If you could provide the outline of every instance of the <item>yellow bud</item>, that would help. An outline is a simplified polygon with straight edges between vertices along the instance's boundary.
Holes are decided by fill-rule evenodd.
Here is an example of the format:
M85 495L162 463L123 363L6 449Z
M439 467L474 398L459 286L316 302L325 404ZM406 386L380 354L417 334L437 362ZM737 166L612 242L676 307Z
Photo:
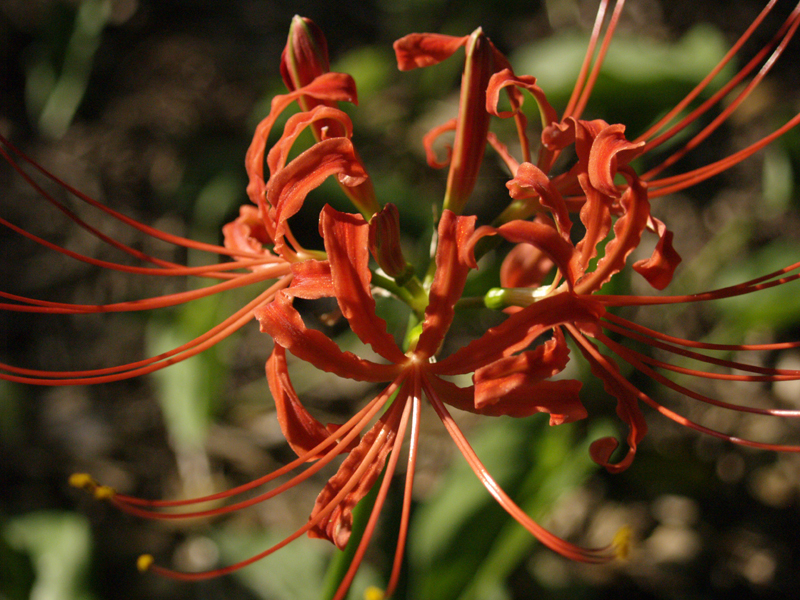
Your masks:
M137 560L137 569L141 572L146 572L150 567L154 561L153 555L145 554L140 556Z

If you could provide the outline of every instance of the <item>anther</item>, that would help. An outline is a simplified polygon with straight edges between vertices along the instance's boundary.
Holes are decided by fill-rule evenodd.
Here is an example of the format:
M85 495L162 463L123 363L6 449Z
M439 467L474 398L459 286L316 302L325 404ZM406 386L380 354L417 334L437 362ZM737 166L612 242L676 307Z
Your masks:
M137 568L139 572L145 572L149 570L154 561L153 556L148 554L142 554L137 560Z
M100 500L105 500L113 498L116 493L114 489L109 486L99 485L94 488L93 493L95 499Z
M69 485L76 488L89 491L93 491L99 484L89 475L85 473L72 473L68 480Z
M373 586L369 586L364 593L364 600L384 600L385 598L384 592L380 588Z
M628 526L622 526L614 536L612 544L615 556L619 559L625 560L629 557L632 540L632 529Z

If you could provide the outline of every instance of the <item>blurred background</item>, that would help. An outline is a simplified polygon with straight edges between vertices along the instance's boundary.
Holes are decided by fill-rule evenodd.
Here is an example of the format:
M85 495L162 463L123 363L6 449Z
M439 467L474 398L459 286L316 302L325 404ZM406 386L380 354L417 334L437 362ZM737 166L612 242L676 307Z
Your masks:
M398 204L410 257L424 263L430 239L431 207L441 202L446 176L425 166L421 135L455 114L462 61L456 59L420 72L398 73L390 43L409 32L428 31L464 35L480 25L520 73L535 75L559 113L569 97L598 3L590 0L517 1L379 0L358 1L0 0L0 132L67 183L141 222L197 240L220 243L222 228L246 201L243 158L256 123L267 114L271 97L283 91L277 66L293 14L311 17L327 35L333 70L350 72L358 84L360 107L352 110L357 143L382 201ZM0 600L227 598L277 600L321 598L332 547L306 538L234 575L201 583L175 583L135 571L136 557L152 552L160 563L194 571L229 564L264 549L304 523L329 472L259 507L218 520L165 524L134 520L66 485L69 473L88 472L122 492L151 498L175 498L224 489L271 471L292 458L278 428L263 369L271 344L254 323L212 350L152 376L92 387L38 388L0 382ZM460 419L480 456L519 504L555 532L585 543L604 543L624 524L634 529L630 560L599 568L574 564L540 547L495 505L465 465L434 415L425 413L411 537L398 598L479 600L662 598L789 598L800 588L800 463L796 456L752 451L690 432L646 410L650 431L631 469L614 477L594 467L586 451L592 439L623 432L609 397L587 373L572 373L584 380L589 421L550 429L545 415L523 421ZM711 289L757 276L796 261L800 253L797 182L800 136L794 131L742 165L686 192L652 202L654 212L676 232L676 247L684 258L671 291L685 293ZM760 10L762 2L630 0L586 117L626 123L631 139L680 99L708 72ZM260 291L240 290L171 310L97 316L0 315L0 361L33 369L76 370L123 364L170 349L205 332ZM160 295L203 285L200 281L155 280L96 269L42 249L5 228L0 233L2 291L55 301L103 303ZM691 339L733 343L800 340L800 311L796 284L755 296L676 310L644 309L627 314L639 323ZM723 157L772 131L800 110L796 70L800 40L796 40L769 78L716 135L679 165L678 173ZM5 163L0 169L2 218L60 245L107 261L121 258L40 199ZM665 404L710 427L776 444L800 442L800 429L789 422L705 410L632 372L636 384ZM376 390L327 378L301 365L292 365L299 394L321 420L341 422ZM109 235L159 257L195 265L215 259L160 244L89 209L51 184L47 189ZM708 380L691 384L713 397L754 405L800 408L798 383L724 385ZM366 585L382 585L391 567L400 494L395 494L351 597L361 598ZM486 216L503 198L507 176L488 152L472 210ZM740 65L768 41L792 6L783 1L745 49ZM782 368L800 368L800 352L788 351L744 359ZM326 202L347 209L335 186L325 186L309 202L308 219ZM491 315L465 316L461 328L485 329ZM643 292L639 282L618 277L616 291ZM329 327L347 348L352 341L341 324ZM327 328L313 306L306 317ZM310 220L296 229L316 231Z

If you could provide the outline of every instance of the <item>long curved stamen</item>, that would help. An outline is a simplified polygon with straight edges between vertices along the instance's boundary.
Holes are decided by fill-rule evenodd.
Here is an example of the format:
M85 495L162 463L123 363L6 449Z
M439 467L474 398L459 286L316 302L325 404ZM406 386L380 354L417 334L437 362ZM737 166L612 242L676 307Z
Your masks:
M649 367L644 363L651 363L658 367L672 370L689 375L722 379L745 381L769 381L796 380L800 379L800 373L790 377L766 376L741 376L706 373L689 369L685 369L654 360L617 343L601 333L596 338L629 364L647 376L667 387L684 395L707 404L739 412L788 418L800 418L800 411L794 410L763 409L754 407L737 405L718 400L696 392L669 379Z
M242 485L220 492L200 497L178 500L152 500L111 493L108 498L112 498L121 509L131 513L136 507L147 507L165 509L171 509L211 502L233 497L262 486L306 464L309 458L329 449L335 445L334 457L340 453L339 448L346 448L379 412L397 388L400 382L395 382L355 414L327 438L310 450L289 463L270 473ZM187 518L201 516L197 513L164 513L139 509L140 515L145 518L162 519ZM91 491L97 485L91 480L88 485L76 485ZM306 470L302 475L309 476L317 472Z
M409 526L413 490L419 439L419 424L421 408L421 384L419 378L415 376L414 383L411 429L406 476L398 538L389 582L385 591L385 597L390 597L395 591L400 575Z
M780 342L765 344L720 344L688 340L669 335L640 325L608 312L603 315L603 319L617 325L637 332L647 337L688 348L695 348L707 350L732 351L768 351L794 349L800 347L800 341L788 342ZM626 332L619 331L625 335L630 335ZM651 341L645 341L650 345Z
M689 94L649 129L636 138L633 142L647 141L644 151L648 151L674 136L723 97L756 67L782 36L788 26L789 19L768 44L720 90L689 115L655 138L649 139L678 115L700 94L733 58L758 27L777 2L777 0L770 0L761 12L720 61Z
M168 352L150 358L119 366L93 370L61 372L24 369L0 363L0 379L29 384L51 386L96 384L122 380L157 371L198 354L226 338L252 320L254 310L272 299L279 290L290 284L290 278L283 278L244 307L204 334Z
M331 463L350 443L354 441L370 420L384 405L389 396L385 394L377 397L367 406L367 410L358 419L352 418L342 427L317 446L327 447L326 454L305 470L279 486L273 489L248 499L218 508L181 513L159 512L138 508L141 504L141 500L122 496L112 496L111 501L121 510L137 517L160 520L173 520L199 518L217 516L234 512L259 504L279 495L305 481ZM182 501L163 501L159 503L161 507L168 506L184 506L232 496L255 487L254 482L250 482L244 486L202 498L195 498ZM307 453L287 465L255 481L262 485L290 471L288 467L293 464L295 469L315 454Z
M696 147L716 130L728 118L759 84L770 70L788 45L800 24L800 5L798 5L792 13L786 23L790 24L781 41L752 80L748 83L712 122L706 126L678 151L671 155L656 167L644 174L641 178L648 180L676 162L686 154ZM735 78L724 88L725 92L733 87L732 83L739 83ZM687 117L695 118L705 110L694 114L697 110ZM699 109L706 109L706 102ZM711 100L717 101L717 95L715 95Z
M115 219L147 235L165 242L186 248L194 249L227 256L242 256L248 258L253 256L250 254L228 249L222 246L204 243L168 233L143 224L114 210L70 185L50 172L13 145L4 137L0 134L0 143L5 146L40 173L80 200L104 212ZM39 193L49 202L64 212L65 207L42 189L0 146L0 153L19 174ZM133 249L128 248L140 258L147 256ZM172 266L179 266L171 263L167 263Z
M589 100L611 42L625 4L625 0L617 0L596 59L595 60L585 86L582 90L581 95L574 109L570 111L565 111L562 120L568 117L573 117L579 119Z
M213 578L234 572L258 561L277 551L325 521L350 492L356 487L378 454L390 433L397 428L397 418L390 418L380 430L374 444L369 449L362 462L339 492L311 519L303 526L277 544L249 558L229 566L204 572L186 573L177 571L156 565L148 564L148 569L159 575L174 579L188 581L196 581Z
M664 416L676 423L698 432L741 446L765 450L792 453L800 453L800 446L764 443L726 434L699 424L665 407L637 388L632 384L616 370L608 366L608 359L600 353L596 346L592 343L574 327L567 324L567 328L582 350L592 357L618 384L634 395L640 400Z
M716 358L665 343L636 333L610 323L604 323L602 327L644 344L697 361L736 370L760 374L756 376L746 375L735 375L697 371L676 366L637 353L646 363L677 372L707 378L740 381L779 381L791 380L800 378L800 370L776 369ZM732 345L731 350L737 351L741 348ZM800 343L795 343L796 348Z
M600 38L603 24L610 0L601 0L595 19L592 31L584 58L571 95L564 112L563 119L565 119L573 114L574 109L577 104L590 69L596 46Z
M471 468L484 486L506 512L543 544L549 548L570 559L582 562L593 563L601 563L608 562L614 559L616 555L613 546L595 549L584 548L568 542L551 533L533 520L508 496L491 476L470 445L463 433L453 419L446 407L425 379L423 382L423 387L428 398L445 427Z
M708 301L739 296L785 284L800 279L800 273L779 277L800 269L800 262L752 280L731 286L701 293L672 296L620 296L597 294L591 297L606 306L631 306L676 304Z
M651 199L673 193L693 186L733 167L767 146L779 137L800 124L800 112L783 125L767 136L745 148L732 154L725 158L707 165L682 174L661 179L648 181L648 194Z
M17 300L28 304L0 304L0 309L22 312L57 314L88 314L126 312L131 312L176 306L185 303L222 292L290 275L290 268L286 263L274 265L274 269L245 274L240 274L234 279L200 289L181 292L146 299L99 305L88 305L53 302L33 299L0 292L0 296Z
M368 521L361 539L349 567L332 600L343 600L347 594L354 578L363 560L366 550L374 532L379 517L386 499L396 468L408 423L409 416L412 411L412 404L402 388L394 402L402 404L403 410L399 425L397 427L397 432L378 493Z

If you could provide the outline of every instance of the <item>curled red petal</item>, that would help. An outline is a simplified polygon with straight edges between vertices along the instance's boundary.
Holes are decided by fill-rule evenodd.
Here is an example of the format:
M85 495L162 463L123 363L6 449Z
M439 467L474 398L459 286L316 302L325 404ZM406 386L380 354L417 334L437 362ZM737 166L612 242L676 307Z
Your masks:
M245 157L245 166L249 181L247 188L247 195L253 203L259 205L263 202L266 185L264 174L264 160L267 141L272 127L280 114L293 102L304 96L332 102L339 102L343 101L356 102L357 98L355 83L351 76L343 73L325 73L315 79L307 85L287 94L275 96L271 103L270 113L257 126L252 140Z
M575 151L579 161L583 166L584 169L588 170L590 161L591 150L596 140L600 133L610 127L606 121L599 119L590 121L569 119L574 121L574 135Z
M510 316L501 324L488 330L485 334L443 360L430 367L433 372L442 375L455 375L473 372L503 357L508 356L528 346L535 338L556 326L565 323L596 324L605 312L601 304L587 297L581 297L566 292L544 298Z
M501 381L485 381L479 386L476 382L475 397L476 403L488 396L495 396L494 386L502 386L506 391L493 402L475 409L475 413L487 416L505 415L515 417L526 417L539 413L546 413L550 415L549 424L553 426L585 419L589 415L580 400L579 393L583 383L576 380L560 380L526 381L522 374Z
M627 140L624 135L625 125L615 124L604 128L596 136L591 146L588 163L588 174L591 185L605 195L618 198L621 194L614 182L614 178L621 167L627 164L644 151L645 141L634 143Z
M623 212L614 225L614 238L609 241L605 249L605 255L599 260L595 271L587 275L578 282L577 289L582 293L589 293L597 290L615 274L624 268L627 257L638 245L641 239L641 235L647 225L650 214L650 207L645 186L638 178L629 167L624 167L622 171L628 179L628 186L622 196L620 203ZM587 238L589 233L587 228Z
M335 295L343 316L347 319L353 332L365 343L370 345L381 356L390 362L405 363L406 357L396 344L392 335L388 333L385 321L377 316L375 302L370 289L371 273L369 269L369 224L359 215L342 213L326 205L320 216L320 226L329 260Z
M274 256L265 246L272 245L273 241L271 232L269 231L265 222L261 217L257 207L249 205L241 205L239 212L239 216L233 221L223 226L222 230L225 248L232 250L267 256ZM256 270L265 268L269 265L260 265L250 268Z
M291 296L309 300L330 297L335 294L329 261L307 260L291 264L293 279L290 286L284 293Z
M439 238L435 260L436 270L429 294L429 301L426 311L422 330L415 352L426 359L436 354L453 319L455 302L461 297L467 276L471 268L461 251L473 235L476 216L456 216L451 210L444 210L439 223L438 232Z
M546 412L551 415L550 424L554 425L583 419L588 415L579 398L581 383L573 380L564 380L552 381L548 379L563 371L569 359L569 351L563 334L559 328L554 328L554 337L534 350L503 358L477 370L474 375L475 391L474 405L478 412L499 403L526 404L531 413L538 412Z
M506 185L512 199L520 199L537 196L542 206L549 209L552 213L563 237L568 240L572 225L569 215L569 211L563 198L548 176L538 167L528 162L522 162L513 178Z
M562 149L574 143L575 139L575 131L576 121L573 117L569 117L563 121L551 123L544 128L541 135L542 145L549 150L553 151Z
M450 163L452 156L452 145L445 146L446 153L446 157L444 161L438 161L435 153L433 149L433 145L438 138L444 133L456 130L457 119L453 118L445 123L430 130L423 138L423 144L426 154L426 160L429 166L433 168L440 169L445 167Z
M309 111L299 113L291 116L286 122L282 136L271 149L267 156L267 165L271 174L275 173L285 166L290 152L297 137L307 128L324 121L326 129L330 127L330 123L335 122L341 126L337 130L337 135L331 135L327 137L352 137L353 129L352 121L348 115L337 108L321 105Z
M336 343L319 331L306 328L300 315L292 305L291 288L284 292L280 292L272 302L257 309L255 315L261 325L261 331L270 335L277 344L282 346L300 359L308 362L321 370L354 380L378 382L392 380L402 371L402 367L395 364L381 364L362 359L350 352L343 352Z
M667 229L665 224L659 220L651 216L647 228L653 231L660 237L650 258L641 260L634 263L633 268L649 282L655 289L662 290L671 282L674 272L681 260L680 256L672 245L673 233Z
M352 480L359 467L366 467L353 488L339 503L324 521L312 527L308 533L309 537L327 539L333 543L340 549L344 549L351 535L353 520L352 511L356 504L367 494L379 477L395 439L405 403L399 396L384 416L376 422L342 463L337 472L327 483L318 496L310 517L311 522ZM399 394L408 394L401 387ZM363 461L369 461L366 466Z
M611 211L613 202L612 198L601 193L591 185L587 173L581 173L577 177L586 199L579 212L579 217L585 228L584 237L576 244L576 249L580 254L579 264L581 271L585 271L592 259L597 256L599 245L606 237L611 229L612 223Z
M310 451L327 439L338 427L334 425L324 426L307 411L300 401L291 383L286 362L285 349L277 344L266 364L266 370L269 387L275 401L277 417L283 434L290 446L298 456L307 455L307 461L317 460L326 454L327 450L321 452L315 455L309 455ZM342 448L342 452L351 450L358 442L354 439L347 448Z
M320 185L331 175L337 175L340 182L350 186L359 184L365 180L367 175L362 164L355 154L352 142L346 138L336 137L319 142L298 156L271 178L267 186L266 193L267 198L272 207L269 213L276 224L275 239L275 251L282 254L284 247L284 236L288 227L287 220L299 211L308 193Z
M476 370L473 379L476 386L475 407L479 408L497 402L504 394L521 385L528 385L553 377L564 369L569 360L569 350L560 328L555 328L553 338L533 350L502 358Z
M574 421L586 417L585 412L577 396L581 386L580 382L565 380L540 382L536 386L517 394L511 393L495 402L478 409L475 405L475 385L464 388L434 376L427 379L429 385L441 400L458 409L484 416L506 416L516 418L525 418L543 412L549 413L551 425Z
M542 124L546 126L558 120L556 111L550 104L541 88L536 83L536 78L532 76L515 76L511 69L504 69L491 76L486 94L486 110L490 113L502 118L508 118L514 116L522 106L523 96L517 92L517 88L525 89L532 94L539 108ZM512 101L513 111L498 111L499 92L506 88L511 88L508 93L512 94Z
M424 33L414 33L405 36L394 42L393 46L396 56L399 70L403 71L435 65L451 56L461 47L465 45L469 36L457 37L442 34Z

